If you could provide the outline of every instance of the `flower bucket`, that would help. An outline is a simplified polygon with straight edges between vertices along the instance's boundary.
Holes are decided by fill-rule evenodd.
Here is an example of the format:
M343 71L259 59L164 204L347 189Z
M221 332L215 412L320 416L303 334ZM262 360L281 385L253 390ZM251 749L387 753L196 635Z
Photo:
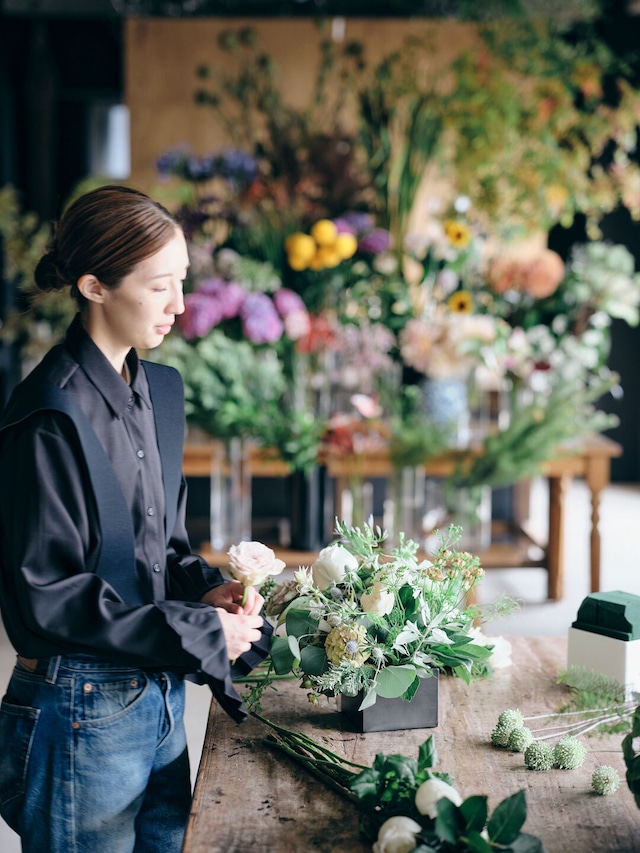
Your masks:
M363 710L359 710L363 697L362 693L352 697L339 695L339 707L341 713L351 727L360 732L390 731L420 728L435 728L438 724L438 689L439 683L438 670L434 668L432 677L420 680L420 684L413 698L409 701L400 698L386 698L378 697L374 704Z

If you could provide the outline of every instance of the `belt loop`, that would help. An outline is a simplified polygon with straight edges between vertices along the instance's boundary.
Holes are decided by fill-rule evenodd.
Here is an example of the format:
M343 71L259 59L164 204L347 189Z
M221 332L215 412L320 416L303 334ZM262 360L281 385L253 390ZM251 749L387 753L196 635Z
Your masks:
M54 656L49 659L49 663L45 681L51 684L55 684L61 659L61 656Z

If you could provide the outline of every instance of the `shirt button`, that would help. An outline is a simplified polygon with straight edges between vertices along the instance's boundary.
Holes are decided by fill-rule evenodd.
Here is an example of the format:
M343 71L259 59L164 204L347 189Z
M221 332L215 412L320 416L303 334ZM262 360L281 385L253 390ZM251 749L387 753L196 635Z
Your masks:
M150 516L154 516L155 514L155 510L153 507L149 507L147 510L147 515Z
M136 452L137 457L141 459L144 458L145 455L144 450L141 449Z
M161 570L161 568L160 564L156 563L154 563L152 568L155 573L159 573Z

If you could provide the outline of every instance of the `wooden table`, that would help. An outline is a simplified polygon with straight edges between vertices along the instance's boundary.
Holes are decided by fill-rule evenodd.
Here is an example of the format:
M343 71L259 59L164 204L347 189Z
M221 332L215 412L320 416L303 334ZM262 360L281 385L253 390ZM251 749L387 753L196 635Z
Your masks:
M547 478L549 491L548 529L546 542L536 540L527 529L517 529L508 541L493 542L487 550L480 555L484 568L545 567L548 573L548 599L559 600L563 597L564 577L565 507L568 490L574 477L583 477L590 491L591 517L585 520L585 529L589 529L590 559L590 592L600 591L601 541L599 526L601 494L610 481L610 459L622 455L621 445L600 434L583 439L578 445L565 448L543 466L542 473ZM187 443L184 455L184 472L186 476L210 476L212 461L212 443ZM336 483L336 494L340 493L356 465L362 470L363 462L344 455L328 455L321 460ZM253 461L253 476L272 477L286 476L287 468L282 462L258 454ZM387 477L392 472L386 451L368 455L364 467L369 477ZM456 454L448 453L430 461L426 466L427 476L446 477L453 473L457 459ZM303 552L277 549L279 557L293 568L312 562L316 555ZM205 558L223 567L227 558L224 553L214 552L205 547L202 552Z
M346 758L369 765L378 752L416 756L420 744L433 733L439 758L439 768L453 774L460 795L487 794L491 812L502 799L522 789L527 795L528 816L523 830L541 838L549 853L627 853L640 850L640 813L625 781L620 734L583 738L589 752L582 767L572 771L554 770L536 773L525 768L522 754L491 747L490 734L502 709L519 708L526 717L558 709L566 699L565 689L555 684L558 671L566 666L567 640L557 637L531 638L512 638L514 665L470 686L446 676L440 679L439 722L438 728L379 733L357 734L346 728L332 700L314 709L296 682L281 682L277 692L264 693L262 714L276 723L305 732ZM270 730L253 717L238 727L213 702L211 709L183 853L305 853L310 850L331 853L363 853L371 850L358 835L358 816L353 806L289 759L262 742ZM604 797L591 792L591 773L600 764L611 764L620 775L621 784L617 794Z

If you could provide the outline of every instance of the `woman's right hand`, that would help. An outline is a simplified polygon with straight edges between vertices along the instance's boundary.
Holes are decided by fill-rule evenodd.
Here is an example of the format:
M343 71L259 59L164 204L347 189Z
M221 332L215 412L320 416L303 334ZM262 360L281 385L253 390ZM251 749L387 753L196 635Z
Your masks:
M260 629L263 624L263 619L259 614L247 615L240 613L231 613L221 608L216 608L223 631L227 648L227 656L230 661L234 661L242 654L250 650L251 644L259 642L261 635Z

